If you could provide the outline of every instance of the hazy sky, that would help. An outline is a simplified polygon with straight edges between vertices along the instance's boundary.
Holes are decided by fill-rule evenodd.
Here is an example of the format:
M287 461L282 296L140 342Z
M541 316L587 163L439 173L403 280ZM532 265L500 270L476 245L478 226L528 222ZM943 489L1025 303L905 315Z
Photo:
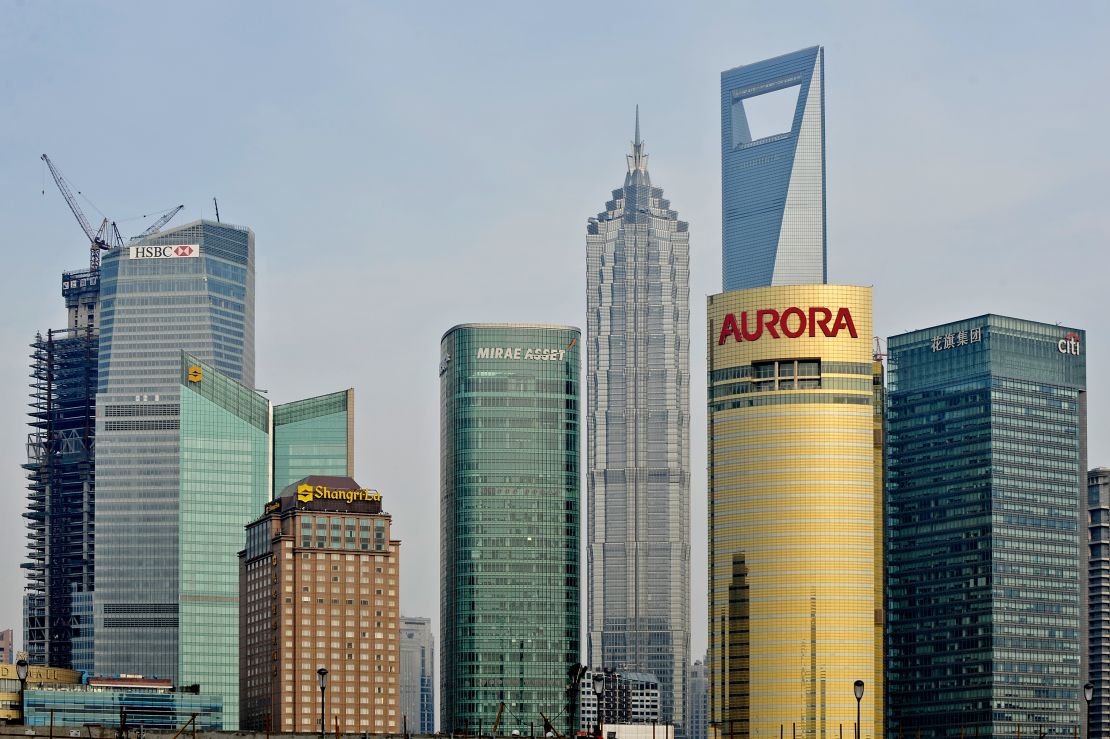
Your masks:
M534 321L585 325L585 225L622 182L637 103L653 176L691 231L693 656L706 647L705 346L705 296L720 291L719 72L813 44L825 44L830 281L875 286L875 327L881 337L989 311L1088 329L1090 465L1110 465L1106 275L1110 193L1110 44L1110 3L989 2L877 3L272 3L268 2L104 3L0 0L0 219L7 235L2 279L9 317L0 326L0 476L7 490L0 512L0 624L20 631L25 494L23 473L29 343L37 330L65 325L59 271L87 263L87 243L38 158L45 151L91 202L115 219L126 237L146 227L139 216L186 204L176 223L212 215L216 195L223 220L252 227L257 237L257 382L277 402L356 387L356 470L360 483L381 489L402 545L403 612L438 619L438 345L447 327L470 321Z

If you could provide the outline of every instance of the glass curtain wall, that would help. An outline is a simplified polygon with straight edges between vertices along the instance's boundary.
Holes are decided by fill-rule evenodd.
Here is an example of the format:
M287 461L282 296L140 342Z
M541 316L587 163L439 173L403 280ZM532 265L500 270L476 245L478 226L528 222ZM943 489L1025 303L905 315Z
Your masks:
M676 736L684 736L690 623L689 457L689 231L659 187L652 187L638 120L624 184L587 227L587 448L589 511L589 665L654 675L661 690L661 723L675 725Z
M441 340L441 731L477 731L482 724L489 729L503 701L502 732L542 730L544 715L559 725L560 733L573 732L573 706L567 711L567 670L580 659L579 611L579 330L568 327L473 324L452 328Z

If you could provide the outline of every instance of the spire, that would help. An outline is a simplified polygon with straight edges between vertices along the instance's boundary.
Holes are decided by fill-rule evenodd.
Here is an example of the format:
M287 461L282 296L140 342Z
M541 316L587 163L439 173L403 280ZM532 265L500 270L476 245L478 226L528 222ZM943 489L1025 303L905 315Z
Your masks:
M639 171L646 174L648 157L644 150L645 146L640 137L639 110L637 103L635 117L635 137L632 146L632 153L627 156L629 174Z

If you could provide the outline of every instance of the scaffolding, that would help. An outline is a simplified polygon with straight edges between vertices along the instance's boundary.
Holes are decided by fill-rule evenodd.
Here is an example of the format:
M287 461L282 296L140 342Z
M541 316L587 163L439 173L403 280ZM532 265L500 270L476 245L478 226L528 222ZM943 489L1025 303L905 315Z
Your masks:
M39 333L31 346L29 426L27 445L28 510L23 514L28 523L28 560L22 564L28 578L24 607L25 645L30 663L74 669L74 644L83 642L91 648L92 624L84 610L73 605L93 589L94 503L95 477L94 450L98 336L95 327L88 325Z

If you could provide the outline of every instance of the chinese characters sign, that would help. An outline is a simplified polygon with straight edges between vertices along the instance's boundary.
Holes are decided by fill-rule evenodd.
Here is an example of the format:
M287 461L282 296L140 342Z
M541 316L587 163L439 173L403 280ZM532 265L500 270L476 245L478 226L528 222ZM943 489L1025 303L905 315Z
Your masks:
M956 332L932 337L931 342L931 348L933 352L944 351L971 344L982 342L982 327L975 327L968 330L963 330Z

